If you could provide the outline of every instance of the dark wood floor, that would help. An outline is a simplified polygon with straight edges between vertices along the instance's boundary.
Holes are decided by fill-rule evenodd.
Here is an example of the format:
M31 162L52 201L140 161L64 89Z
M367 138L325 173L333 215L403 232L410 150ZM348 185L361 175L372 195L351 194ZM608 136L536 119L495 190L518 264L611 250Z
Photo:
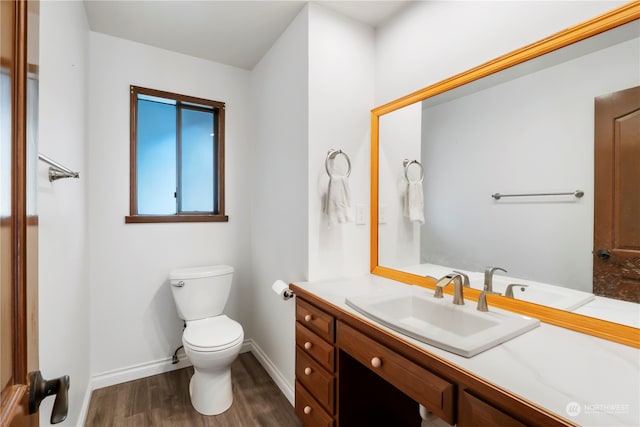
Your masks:
M302 425L294 413L294 409L266 372L251 353L243 353L231 364L234 401L232 407L222 414L215 416L204 416L195 411L191 405L188 390L189 381L193 372L191 367L100 389L93 392L85 426L91 427L114 426L132 427L161 426L173 427L177 426L256 427L260 426L269 427L298 427Z

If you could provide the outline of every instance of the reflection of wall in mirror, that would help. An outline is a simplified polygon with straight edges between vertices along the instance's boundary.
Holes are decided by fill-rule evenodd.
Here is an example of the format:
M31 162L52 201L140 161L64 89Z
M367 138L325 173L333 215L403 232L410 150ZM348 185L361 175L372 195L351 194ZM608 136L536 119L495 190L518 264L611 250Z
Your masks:
M640 84L640 39L635 39L452 101L424 109L422 118L423 144L422 159L425 166L425 215L428 221L422 229L422 261L479 271L488 265L499 265L509 270L509 275L590 291L592 284L593 210L593 99L598 96ZM585 190L584 198L556 197L493 200L490 195L494 193L524 193L573 191L577 189Z
M420 253L420 226L409 221L403 214L403 203L407 186L403 163L403 159L416 160L421 159L421 107L419 103L380 117L379 128L379 210L384 211L385 223L379 225L379 264L384 266L395 267L419 263Z

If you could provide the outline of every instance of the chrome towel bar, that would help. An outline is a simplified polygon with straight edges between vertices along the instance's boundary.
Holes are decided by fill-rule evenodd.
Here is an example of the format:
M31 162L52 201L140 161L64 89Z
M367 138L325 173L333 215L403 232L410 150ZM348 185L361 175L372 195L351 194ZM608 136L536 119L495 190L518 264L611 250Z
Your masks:
M569 192L547 193L536 193L514 194L505 194L495 193L491 195L494 199L499 200L504 197L524 197L535 196L533 197L540 196L555 196L572 195L577 198L580 198L584 196L584 192L581 190L576 190L573 192Z
M325 168L327 173L330 177L334 175L330 171L329 165L329 161L335 159L339 155L343 155L346 160L348 168L346 176L349 177L351 170L351 164L349 156L345 152L340 149L337 150L333 149L329 149L325 162Z
M59 179L66 178L79 178L79 173L75 172L44 155L40 153L38 155L38 159L50 165L49 170L49 181L52 182Z

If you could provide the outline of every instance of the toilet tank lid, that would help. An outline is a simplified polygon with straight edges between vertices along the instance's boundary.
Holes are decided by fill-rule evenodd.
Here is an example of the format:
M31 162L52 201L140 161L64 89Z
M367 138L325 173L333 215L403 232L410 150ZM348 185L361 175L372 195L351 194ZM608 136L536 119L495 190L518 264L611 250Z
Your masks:
M207 266L175 269L170 272L169 276L170 280L188 279L192 279L209 277L230 274L234 271L233 267L226 265L215 265L213 266Z

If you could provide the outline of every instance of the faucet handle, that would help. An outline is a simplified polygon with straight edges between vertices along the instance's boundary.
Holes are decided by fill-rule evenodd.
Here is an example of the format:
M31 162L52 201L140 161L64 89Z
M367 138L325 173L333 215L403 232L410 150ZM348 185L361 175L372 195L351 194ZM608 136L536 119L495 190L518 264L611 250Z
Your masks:
M487 312L489 311L487 302L486 297L487 294L498 295L502 295L498 292L496 292L484 290L480 293L477 303L477 310L483 312Z
M513 288L516 287L520 287L522 292L524 292L526 287L530 285L513 283L508 285L505 292L505 296L510 298L514 298Z
M459 271L453 270L453 274L454 273L461 275L463 278L463 286L466 287L470 287L470 282L469 277L468 275L464 273Z
M450 282L451 278L448 275L436 280L436 283L434 293L434 297L437 298L443 298L443 288Z

